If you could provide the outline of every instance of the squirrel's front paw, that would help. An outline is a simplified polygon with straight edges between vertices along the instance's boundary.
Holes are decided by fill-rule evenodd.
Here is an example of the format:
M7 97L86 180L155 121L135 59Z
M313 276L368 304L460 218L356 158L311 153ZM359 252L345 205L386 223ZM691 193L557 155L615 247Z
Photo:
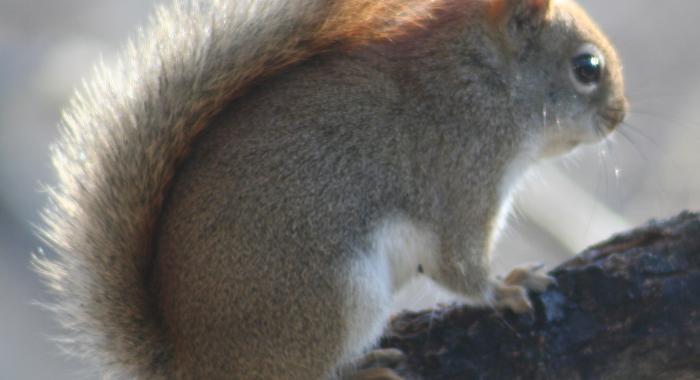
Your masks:
M342 377L345 380L404 380L393 369L405 359L405 355L400 350L394 349L377 349L371 351L354 363L352 373Z
M487 296L492 304L498 308L507 308L512 310L517 313L522 313L531 312L533 307L528 295L528 291L543 292L547 287L555 282L554 278L540 272L544 265L539 264L529 266L517 267L510 271L505 278L496 280L492 285L491 292Z

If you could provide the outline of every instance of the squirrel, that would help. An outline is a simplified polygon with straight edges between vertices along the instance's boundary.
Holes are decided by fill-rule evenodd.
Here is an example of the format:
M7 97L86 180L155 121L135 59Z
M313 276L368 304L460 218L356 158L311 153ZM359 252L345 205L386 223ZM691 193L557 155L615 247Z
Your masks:
M526 313L531 307L527 290L543 290L551 280L533 268L517 268L503 280L491 278L488 261L521 175L533 163L604 139L623 121L627 107L620 61L609 40L574 0L188 0L158 7L148 27L140 30L112 68L102 65L73 99L64 115L61 136L51 152L58 177L44 215L43 237L57 255L35 257L36 267L55 295L52 309L70 333L63 341L68 352L95 361L103 378L172 379L288 379L399 378L389 367L402 356L394 350L372 351L388 319L393 295L415 276L426 276L449 291L482 304Z

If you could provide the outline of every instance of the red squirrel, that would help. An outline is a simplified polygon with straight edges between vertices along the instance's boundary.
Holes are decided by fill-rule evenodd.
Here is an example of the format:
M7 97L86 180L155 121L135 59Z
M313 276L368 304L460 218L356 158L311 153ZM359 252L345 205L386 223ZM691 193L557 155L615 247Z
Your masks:
M623 121L627 106L619 59L609 41L573 0L190 0L159 7L151 24L132 39L114 67L99 69L66 110L62 135L52 154L59 179L51 193L52 205L46 209L44 237L57 253L57 258L38 257L35 264L57 297L52 307L70 334L63 340L68 351L94 360L103 378L174 379L338 379L399 378L388 366L402 355L394 350L371 351L387 321L393 295L414 276L425 276L454 293L480 302L523 312L531 307L525 290L543 290L550 279L528 268L517 269L502 282L490 279L489 254L521 172L536 161L568 152L578 145L601 141Z

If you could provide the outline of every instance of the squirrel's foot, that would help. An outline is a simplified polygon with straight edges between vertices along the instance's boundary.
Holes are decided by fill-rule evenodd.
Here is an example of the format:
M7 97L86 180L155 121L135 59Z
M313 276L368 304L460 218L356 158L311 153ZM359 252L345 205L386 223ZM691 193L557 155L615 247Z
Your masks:
M405 359L405 355L399 349L376 349L366 354L354 363L352 367L354 368L353 372L347 376L343 376L343 380L404 380L393 370Z
M525 313L532 312L533 308L532 303L528 295L528 291L539 292L543 292L550 285L556 282L554 278L540 272L544 266L540 264L518 267L510 271L506 277L502 279L497 279L492 285L492 292L489 296L491 303L498 308L506 308L518 313Z

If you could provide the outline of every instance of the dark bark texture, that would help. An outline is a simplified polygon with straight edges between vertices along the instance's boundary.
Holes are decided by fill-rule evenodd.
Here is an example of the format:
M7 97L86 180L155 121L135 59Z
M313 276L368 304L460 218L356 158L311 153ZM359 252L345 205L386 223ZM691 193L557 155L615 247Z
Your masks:
M432 311L403 313L395 318L382 341L382 346L402 349L408 358L397 370L408 379L655 379L700 379L700 214L684 213L667 221L653 221L646 226L614 237L589 249L549 273L558 281L543 293L530 295L535 307L532 315L524 315L454 306Z

